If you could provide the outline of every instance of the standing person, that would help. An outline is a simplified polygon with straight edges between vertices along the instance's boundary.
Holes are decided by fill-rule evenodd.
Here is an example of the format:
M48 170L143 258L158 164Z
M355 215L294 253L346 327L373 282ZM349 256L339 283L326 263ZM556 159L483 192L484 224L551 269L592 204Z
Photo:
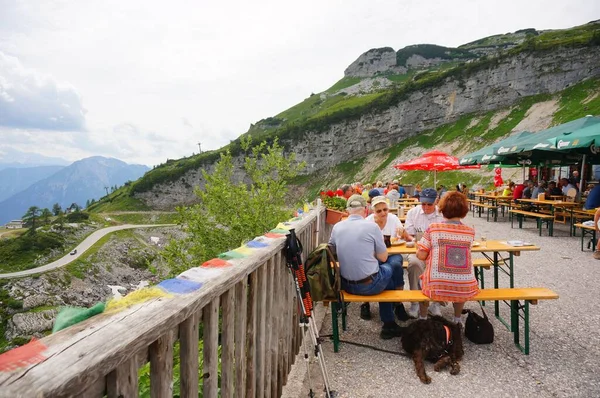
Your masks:
M405 232L404 236L407 241L414 241L417 234L422 234L433 223L438 223L444 220L443 216L438 210L436 206L437 194L436 190L432 188L426 188L421 191L419 198L421 205L414 207L407 212L405 226ZM410 290L420 290L420 277L423 273L425 269L425 262L417 258L417 255L408 255L408 277ZM416 318L419 311L419 303L412 303L408 311L409 316ZM431 315L441 315L441 311L439 303L433 303L429 308Z
M404 229L402 223L396 215L389 212L389 208L385 197L378 196L372 199L371 205L373 213L366 218L369 221L375 222L381 231L384 241L392 237L396 237L400 232L400 236ZM397 290L403 290L404 284L403 257L399 254L389 255L386 262L391 266L394 274L398 277L394 282ZM395 314L400 321L405 321L409 319L409 315L406 312L403 303L397 303L395 309ZM369 303L364 303L363 306L366 306L370 314ZM361 317L366 310L361 307Z
M354 194L354 188L349 184L345 184L341 186L340 189L344 198L347 199Z
M477 281L474 275L471 253L471 246L476 232L470 227L460 222L467 214L469 210L467 199L461 192L448 192L440 201L439 208L446 220L439 223L432 223L418 243L417 258L427 262L426 270L421 277L423 293L433 300L452 302L454 307L454 322L462 324L461 315L464 303L478 294L479 290ZM426 319L428 310L428 302L421 302L420 307L420 319Z
M366 200L360 195L352 195L347 202L348 219L334 225L329 243L335 250L339 261L342 287L346 292L361 295L376 295L385 290L392 290L397 289L394 281L401 277L394 274L393 266L386 262L388 258L387 249L380 229L375 223L365 220L364 216L367 205ZM380 334L381 339L390 339L401 335L401 329L394 319L394 303L379 303L380 318L383 324Z

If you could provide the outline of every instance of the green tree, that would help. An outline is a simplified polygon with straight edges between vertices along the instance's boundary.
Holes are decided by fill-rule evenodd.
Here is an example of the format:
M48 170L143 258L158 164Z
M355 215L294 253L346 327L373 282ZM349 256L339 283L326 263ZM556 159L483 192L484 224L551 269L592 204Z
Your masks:
M44 224L48 224L50 220L50 217L52 217L52 212L47 208L45 208L41 210L40 217L42 220Z
M35 232L36 225L36 221L40 214L40 210L39 207L35 206L31 206L23 216L22 218L26 225L30 226L30 231Z
M175 275L189 268L214 257L223 252L239 246L244 241L263 234L290 216L290 211L285 204L285 198L287 191L287 181L297 175L304 165L296 162L294 153L284 158L283 149L276 139L270 146L265 142L250 148L252 138L242 138L241 144L246 155L244 166L245 175L242 181L237 175L231 152L222 153L212 173L202 172L206 183L204 190L196 189L195 194L200 198L200 203L189 207L178 208L180 220L188 236L181 240L172 240L166 248L165 257L171 268L171 273Z
M52 208L52 211L55 216L57 216L61 214L62 210L61 205L60 207L59 203L55 203Z

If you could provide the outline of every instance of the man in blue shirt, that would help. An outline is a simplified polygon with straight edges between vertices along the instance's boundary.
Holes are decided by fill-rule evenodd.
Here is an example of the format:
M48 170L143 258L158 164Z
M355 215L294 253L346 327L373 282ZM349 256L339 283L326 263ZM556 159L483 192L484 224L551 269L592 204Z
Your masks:
M402 267L393 267L387 263L388 256L382 233L376 223L365 220L367 203L362 195L352 195L347 202L348 219L334 225L329 243L336 251L340 267L340 271L343 290L353 294L364 295L376 295L385 290L394 290L399 286L399 281L401 277ZM380 336L383 340L401 336L401 329L394 319L394 303L379 303L380 317L383 324Z

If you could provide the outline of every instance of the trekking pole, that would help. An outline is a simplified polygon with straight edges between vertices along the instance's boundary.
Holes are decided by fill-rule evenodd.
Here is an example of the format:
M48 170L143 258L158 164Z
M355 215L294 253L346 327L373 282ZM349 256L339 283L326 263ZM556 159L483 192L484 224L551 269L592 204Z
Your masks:
M294 281L298 303L298 309L300 316L300 327L306 332L307 327L314 347L314 355L319 363L325 387L326 398L333 398L336 392L330 390L328 373L326 367L321 345L321 340L315 320L311 315L311 311L313 308L313 302L310 294L310 290L301 257L302 251L302 247L296 236L294 229L291 229L286 241L286 262ZM314 393L312 390L312 385L310 385L309 397L314 397ZM307 358L308 354L305 350L305 355ZM308 364L308 371L310 374L310 369ZM311 381L309 374L309 384Z

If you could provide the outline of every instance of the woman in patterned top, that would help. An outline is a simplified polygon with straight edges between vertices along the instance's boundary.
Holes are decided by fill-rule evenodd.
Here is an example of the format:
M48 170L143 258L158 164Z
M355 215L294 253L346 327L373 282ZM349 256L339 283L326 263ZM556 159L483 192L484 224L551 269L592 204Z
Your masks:
M471 247L475 233L471 227L464 225L461 221L467 214L469 210L468 203L465 195L459 192L448 192L442 198L438 206L445 219L443 223L432 223L418 243L417 257L426 262L426 268L421 277L423 293L435 301L449 301L453 303L455 322L461 322L461 313L465 302L477 295L479 291L473 268L471 256ZM427 318L428 302L420 303L420 319Z

